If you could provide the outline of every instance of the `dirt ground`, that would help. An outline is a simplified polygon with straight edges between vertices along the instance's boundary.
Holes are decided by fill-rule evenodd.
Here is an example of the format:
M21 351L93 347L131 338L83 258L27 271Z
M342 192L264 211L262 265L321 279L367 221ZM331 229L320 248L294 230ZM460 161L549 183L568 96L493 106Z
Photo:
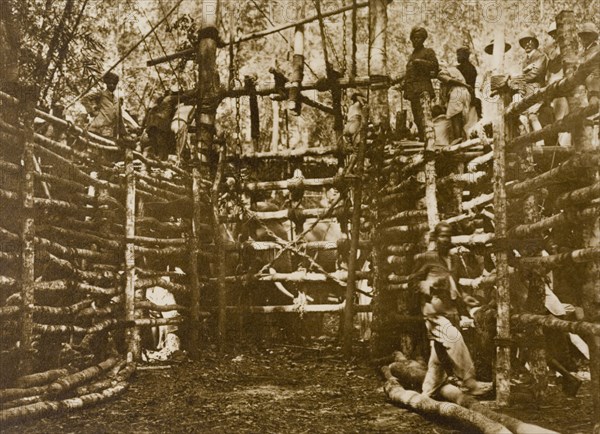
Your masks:
M186 356L162 365L142 366L132 380L128 392L117 400L91 408L0 429L3 434L32 433L266 433L401 433L444 434L469 432L463 428L427 418L387 402L382 389L383 382L365 356L346 360L334 343L321 341L307 346L277 345L239 349L235 353L220 355L213 348L204 352L198 362L189 361ZM567 433L591 433L591 399L588 381L576 398L566 398L553 383L549 389L549 398L541 405L535 405L533 400L525 398L526 403L513 407L508 412L526 421Z

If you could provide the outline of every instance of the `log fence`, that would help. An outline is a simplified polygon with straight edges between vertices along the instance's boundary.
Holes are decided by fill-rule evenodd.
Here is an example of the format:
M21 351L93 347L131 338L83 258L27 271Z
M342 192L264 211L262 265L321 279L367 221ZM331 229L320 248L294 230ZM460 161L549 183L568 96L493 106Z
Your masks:
M299 111L302 90L326 91L339 96L340 89L368 87L371 96L355 151L340 175L329 156L340 156L340 145L229 155L227 146L214 138L214 100L278 93L279 88L247 86L220 93L205 83L216 83L213 61L217 41L204 36L195 50L202 80L198 104L196 141L189 169L141 155L125 140L110 140L87 132L40 110L29 111L47 122L64 127L73 147L33 132L26 121L17 126L1 119L0 198L6 205L0 220L0 323L8 329L0 345L1 356L13 368L1 373L0 423L100 402L123 392L141 354L141 335L144 328L169 325L189 327L188 347L193 357L198 355L201 323L208 321L217 329L222 347L226 340L230 315L263 314L339 314L343 322L344 349L351 353L355 315L373 311L374 353L388 353L399 348L405 354L414 354L419 340L410 284L414 254L428 247L428 234L441 219L452 224L458 255L495 257L495 269L461 277L457 283L465 291L495 292L497 307L497 401L506 405L510 398L510 352L514 327L527 325L537 338L547 329L583 334L590 348L595 423L600 425L600 333L597 286L599 247L598 169L600 154L591 144L584 120L599 112L597 103L585 104L581 85L597 64L598 53L577 67L573 59L573 13L563 12L557 18L559 41L566 71L565 78L513 103L499 66L492 77L500 96L493 138L480 136L442 149L436 146L428 94L422 95L425 143L403 143L389 138L388 88L396 81L385 75L385 0L370 0L373 46L370 77L330 78L327 83L303 83L301 78L286 85ZM550 271L577 264L585 280L580 289L585 313L583 322L544 315L542 277ZM231 305L233 290L250 292L258 283L295 283L317 294L330 290L324 283L333 283L340 295L336 303L304 302L282 305ZM250 166L276 160L301 165L312 159L324 162L327 169L316 177L227 182L229 164ZM534 104L567 96L571 114L537 131L516 135L518 117ZM290 208L261 212L240 202L240 194L263 194L275 190L288 191ZM510 303L509 274L528 275L531 313ZM571 225L581 241L575 248L554 239L562 251L542 256L543 234L558 235ZM337 188L341 198L326 207L302 208L306 190ZM534 371L536 395L543 397L546 381L544 349L535 347L529 362ZM307 236L319 223L338 224L345 234L342 240L307 241ZM233 240L227 232L255 225L269 235L269 241ZM573 134L573 149L532 146L565 130ZM176 303L160 307L146 298L146 290L159 287L174 293ZM336 271L327 270L307 252L336 252ZM293 235L285 239L275 234L271 226L285 221ZM283 272L272 269L282 257L299 266ZM360 269L359 250L370 253L371 270ZM219 156L204 167L197 155L215 155L214 144L220 145ZM365 279L376 288L375 295L357 289L357 281ZM21 107L18 100L0 91L1 103ZM373 306L357 302L359 293L374 297ZM151 313L179 312L179 316L154 318ZM495 59L504 44L500 34L496 36ZM547 163L548 152L557 157L558 165ZM401 325L390 332L389 317ZM393 384L400 401L408 397ZM78 394L78 401L65 397L74 391ZM10 160L15 149L23 158ZM517 175L506 169L516 163ZM117 349L124 341L126 352Z

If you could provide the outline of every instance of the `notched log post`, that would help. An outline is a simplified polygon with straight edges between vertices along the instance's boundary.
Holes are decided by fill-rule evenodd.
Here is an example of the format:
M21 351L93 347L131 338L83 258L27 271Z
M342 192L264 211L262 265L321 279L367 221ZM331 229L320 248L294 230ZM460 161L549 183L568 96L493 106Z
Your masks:
M496 400L499 405L505 406L509 404L510 394L510 301L508 263L508 252L506 244L507 230L507 200L505 183L506 179L506 157L505 153L506 141L511 139L510 129L507 125L505 117L505 106L510 100L510 96L503 87L497 90L501 93L496 104L497 112L493 126L494 138L493 161L493 172L494 196L493 194L496 249L497 327L496 378ZM493 57L494 65L492 83L505 83L505 78L502 74L505 42L504 25L499 24L494 35Z

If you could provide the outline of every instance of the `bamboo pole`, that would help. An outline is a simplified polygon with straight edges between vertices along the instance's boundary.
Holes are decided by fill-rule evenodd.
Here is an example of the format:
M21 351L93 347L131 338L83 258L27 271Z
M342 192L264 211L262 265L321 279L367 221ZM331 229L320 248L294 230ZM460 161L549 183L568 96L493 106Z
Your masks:
M496 399L499 405L505 406L509 404L510 394L510 349L509 345L510 333L510 296L508 276L508 258L506 245L496 251L497 323L497 335L498 339L496 357ZM497 239L505 240L507 236L507 201L505 185L506 179L506 157L505 152L506 142L511 140L511 135L505 119L505 106L509 99L509 95L501 94L497 102L496 108L497 112L493 126L494 136L493 162L494 166L494 192L493 196L494 210L495 235ZM493 74L497 76L502 75L505 43L504 22L497 24L494 36L493 57L494 65ZM467 208L463 204L463 209Z
M563 62L563 68L566 76L574 73L577 63L577 29L574 11L563 11L557 17L557 36ZM600 261L595 260L582 266L585 279L581 289L584 317L588 322L600 322L600 289L598 285L598 276L600 276ZM594 336L587 339L590 352L590 368L592 397L594 412L594 433L600 433L600 336ZM600 218L596 217L593 221L580 224L584 249L600 249ZM595 149L591 139L592 127L583 123L580 128L576 128L572 132L573 145L576 151L584 153ZM570 112L579 110L585 103L585 90L584 86L577 86L567 97ZM580 176L593 182L598 180L600 174L597 166L589 166ZM597 60L594 69L597 73ZM594 58L598 59L598 53Z

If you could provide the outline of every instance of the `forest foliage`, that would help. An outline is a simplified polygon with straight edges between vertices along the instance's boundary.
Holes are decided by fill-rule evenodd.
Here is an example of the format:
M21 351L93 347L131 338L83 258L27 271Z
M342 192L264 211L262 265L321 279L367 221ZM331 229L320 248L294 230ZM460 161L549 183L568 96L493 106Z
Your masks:
M157 97L171 90L193 88L197 76L193 62L180 59L152 67L146 67L146 60L177 51L194 43L202 2L189 0L3 0L3 11L12 11L14 22L18 23L20 75L21 81L39 85L39 104L48 108L57 103L65 104L72 117L82 116L83 110L77 103L78 97L98 84L103 73L122 60L114 69L121 77L120 89L127 97L125 102L129 111L141 121L147 109ZM441 62L450 65L456 63L455 50L463 44L471 48L473 62L479 69L481 79L490 67L489 58L482 50L490 41L501 14L507 20L506 37L513 47L507 54L505 67L510 72L518 72L523 53L517 42L519 32L529 28L539 35L542 48L550 42L546 31L557 13L565 9L574 10L579 21L598 20L598 0L534 0L530 1L456 0L418 1L392 0L388 8L388 74L393 77L402 76L407 57L412 49L408 37L411 27L421 25L429 30L428 45L434 48ZM269 67L274 66L289 74L291 70L293 28L279 33L236 45L232 62L228 48L219 50L218 61L222 87L231 83L240 87L246 74L255 76L260 84L271 83ZM221 0L220 38L226 42L232 38L315 14L315 0ZM283 141L293 145L326 145L331 138L332 122L322 122L322 114L305 106L301 117L286 116L282 110ZM352 39L351 12L325 19L328 57L335 68L348 76L352 63ZM310 81L325 77L325 66L318 21L305 27L305 80ZM220 106L218 130L232 138L238 129L249 136L248 101L243 97L237 109L234 101L226 101ZM358 10L357 55L355 60L359 77L368 75L368 8ZM268 96L260 99L262 141L269 142L272 119L272 104ZM352 0L320 0L322 12L352 4ZM397 90L391 90L392 114L402 108L402 100ZM141 44L141 38L173 8L173 13ZM331 103L329 94L312 92L307 95L326 104ZM123 59L124 55L137 44L137 48ZM285 138L288 129L290 141ZM238 124L236 110L240 113Z

